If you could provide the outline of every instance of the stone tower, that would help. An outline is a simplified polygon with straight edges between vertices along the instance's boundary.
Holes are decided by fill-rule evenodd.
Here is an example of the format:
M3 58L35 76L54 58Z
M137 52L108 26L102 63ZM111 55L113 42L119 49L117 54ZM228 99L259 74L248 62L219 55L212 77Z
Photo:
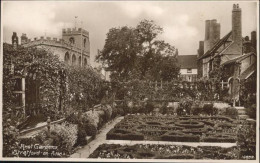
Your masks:
M206 20L205 25L205 32L204 49L204 53L206 52L213 47L216 42L219 41L220 37L220 24L216 22L218 21L215 19L211 20Z
M26 35L26 34L23 33L21 37L21 44L23 44L27 42L28 40L28 39Z
M89 36L89 32L81 28L70 28L66 29L63 29L62 32L62 39L66 42L67 42L72 45L78 48L83 52L90 54L90 45ZM89 63L89 57L87 62L82 60L82 64L86 62ZM73 59L72 57L72 61L73 63ZM81 60L81 56L80 59L78 60Z
M238 4L234 4L233 6L232 15L232 38L234 46L234 47L236 50L236 54L242 55L242 27L241 22L242 24L241 17L241 9Z
M18 37L16 32L13 32L12 39L12 44L14 48L17 48L18 46Z

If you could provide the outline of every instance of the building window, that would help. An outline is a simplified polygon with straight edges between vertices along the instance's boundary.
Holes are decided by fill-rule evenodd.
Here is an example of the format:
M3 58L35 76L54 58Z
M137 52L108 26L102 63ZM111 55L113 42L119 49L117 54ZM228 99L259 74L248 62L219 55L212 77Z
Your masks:
M72 57L72 65L76 65L76 58L75 53Z
M67 63L69 63L70 57L69 53L67 52L66 51L64 61Z
M87 64L87 59L85 57L84 62L84 66L88 65Z
M70 37L70 39L69 40L71 44L75 44L75 40L74 37Z
M86 47L86 37L84 40L84 47Z
M192 69L187 69L187 73L192 73Z
M79 61L78 59L79 62L80 67L81 65L81 56L79 56Z

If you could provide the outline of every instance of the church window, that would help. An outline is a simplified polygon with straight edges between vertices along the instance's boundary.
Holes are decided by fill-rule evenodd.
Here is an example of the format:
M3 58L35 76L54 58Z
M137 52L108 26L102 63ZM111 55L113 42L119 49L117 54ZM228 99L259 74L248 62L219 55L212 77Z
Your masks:
M72 57L72 65L76 65L76 58L75 53Z
M66 51L64 61L67 63L69 63L70 57L69 53L67 52Z
M70 37L70 39L69 40L71 44L75 44L75 40L74 37Z

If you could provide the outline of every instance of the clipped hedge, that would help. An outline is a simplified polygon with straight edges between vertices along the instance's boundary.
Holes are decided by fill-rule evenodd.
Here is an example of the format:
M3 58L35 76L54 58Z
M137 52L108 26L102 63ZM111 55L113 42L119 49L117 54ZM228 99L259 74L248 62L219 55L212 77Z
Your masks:
M144 136L140 134L132 133L130 131L119 129L114 129L110 130L107 134L106 137L107 140L144 140Z
M200 137L196 135L187 135L182 133L176 132L172 132L161 136L160 139L163 141L177 141L177 142L181 141L186 142L198 142L200 141Z
M235 143L236 141L236 139L234 138L221 137L217 137L211 136L212 137L207 137L202 140L205 142L222 142L225 143L223 142L228 143Z
M192 120L191 121L187 120L183 120L183 121L176 122L175 124L178 126L188 128L203 128L204 126L205 125L201 122Z

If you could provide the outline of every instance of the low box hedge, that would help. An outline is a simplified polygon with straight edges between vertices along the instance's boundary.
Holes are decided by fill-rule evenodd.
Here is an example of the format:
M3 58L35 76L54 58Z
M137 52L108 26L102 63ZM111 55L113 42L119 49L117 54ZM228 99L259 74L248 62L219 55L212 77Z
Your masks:
M113 129L111 130L107 133L106 138L108 140L144 140L144 136L140 134L132 133L130 131L124 130Z
M184 142L200 142L200 137L195 135L164 135L160 137L162 141L169 141Z
M216 137L207 137L202 140L205 142L215 142L230 143L235 143L236 141L236 139L235 138L231 138L230 136L230 138Z

